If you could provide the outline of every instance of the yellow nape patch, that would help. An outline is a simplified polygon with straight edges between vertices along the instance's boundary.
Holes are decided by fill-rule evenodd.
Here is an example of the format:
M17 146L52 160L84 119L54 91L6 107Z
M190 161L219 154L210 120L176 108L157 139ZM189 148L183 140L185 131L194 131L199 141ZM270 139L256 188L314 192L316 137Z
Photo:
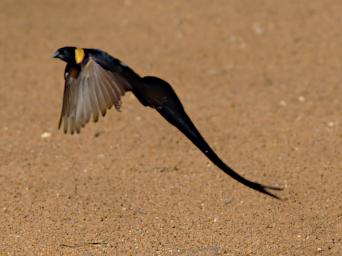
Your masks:
M84 50L81 48L76 48L75 51L75 60L77 64L83 63L81 62L84 60L85 54Z

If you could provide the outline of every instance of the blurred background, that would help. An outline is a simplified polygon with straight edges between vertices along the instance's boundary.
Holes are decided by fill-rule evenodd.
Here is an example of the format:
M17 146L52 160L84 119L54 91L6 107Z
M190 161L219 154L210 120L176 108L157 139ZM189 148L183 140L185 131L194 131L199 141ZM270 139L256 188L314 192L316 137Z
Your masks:
M342 248L342 156L342 88L342 33L342 2L334 0L275 1L271 0L185 1L41 1L0 0L0 116L1 120L0 145L0 255L270 255L340 255ZM279 195L284 201L273 200L242 186L225 175L208 161L185 137L167 123L154 110L143 108L131 93L124 96L121 114L113 109L96 124L88 124L80 135L68 136L57 130L64 84L63 75L65 64L52 58L54 51L65 45L102 49L126 63L141 75L155 75L167 80L176 91L188 113L203 135L226 163L249 179L286 188Z

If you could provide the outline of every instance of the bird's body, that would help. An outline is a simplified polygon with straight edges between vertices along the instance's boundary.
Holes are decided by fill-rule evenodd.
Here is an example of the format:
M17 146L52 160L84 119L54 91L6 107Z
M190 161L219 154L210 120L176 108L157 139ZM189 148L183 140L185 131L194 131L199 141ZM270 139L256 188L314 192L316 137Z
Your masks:
M277 188L266 186L247 180L241 176L224 163L210 147L201 135L185 111L178 97L170 85L165 81L159 78L151 76L141 77L130 68L119 60L100 50L96 49L86 49L71 47L65 47L58 50L54 56L67 62L65 73L65 85L62 110L59 127L64 123L64 132L79 133L81 128L88 122L92 116L94 121L97 121L100 113L104 116L107 110L114 105L118 110L121 105L121 98L127 91L131 91L144 106L150 107L156 110L171 124L176 127L190 140L217 166L223 171L234 179L253 189L276 198L277 197L265 189L270 189L281 190Z

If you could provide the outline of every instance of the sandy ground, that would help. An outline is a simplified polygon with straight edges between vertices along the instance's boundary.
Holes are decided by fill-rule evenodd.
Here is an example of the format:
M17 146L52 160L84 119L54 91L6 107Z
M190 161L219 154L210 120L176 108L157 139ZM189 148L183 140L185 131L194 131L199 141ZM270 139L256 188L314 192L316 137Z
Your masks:
M0 0L0 75L1 79L0 94L0 255L301 255L342 255L342 15L342 1L289 0L169 1L30 1ZM133 95L124 96L122 113L112 110L96 124L90 124L77 136L64 135L56 129L62 101L64 63L50 58L54 51L64 45L101 48L121 59L142 75L157 75L172 83L187 111L206 139L229 165L250 179L286 188L277 194L283 198L282 202L266 197L235 182L212 165L185 137L163 120L154 110L143 108ZM41 138L42 133L49 133L51 137Z

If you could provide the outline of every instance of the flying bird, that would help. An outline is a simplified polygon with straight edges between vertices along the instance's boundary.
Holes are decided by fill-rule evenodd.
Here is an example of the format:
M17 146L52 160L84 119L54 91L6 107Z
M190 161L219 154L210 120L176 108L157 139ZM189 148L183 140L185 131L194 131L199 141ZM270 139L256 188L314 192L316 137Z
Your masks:
M59 130L62 126L64 133L78 133L92 118L94 122L98 121L100 114L104 116L107 110L113 106L118 110L120 110L122 96L127 92L132 92L140 102L144 106L153 108L158 112L171 124L177 128L205 155L219 168L225 173L234 179L250 188L278 199L278 197L267 190L283 190L280 188L267 186L248 180L240 175L223 162L207 143L186 113L181 102L169 83L157 77L151 76L141 77L129 67L118 59L114 58L104 51L97 49L70 47L59 48L52 57L61 59L67 63L64 74L65 82L64 93L61 113L58 126Z

